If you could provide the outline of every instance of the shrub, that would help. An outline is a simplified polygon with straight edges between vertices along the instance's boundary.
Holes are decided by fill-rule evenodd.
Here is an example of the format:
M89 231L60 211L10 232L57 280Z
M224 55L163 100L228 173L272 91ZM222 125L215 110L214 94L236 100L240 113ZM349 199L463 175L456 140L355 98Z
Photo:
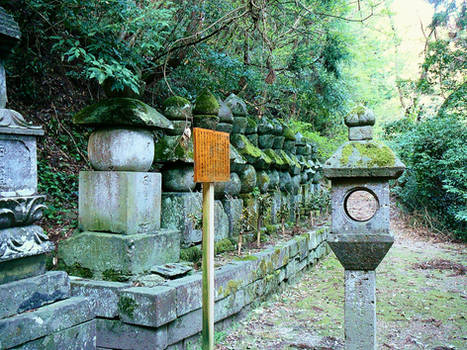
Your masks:
M396 150L402 160L406 164L407 168L394 190L406 208L410 211L420 211L426 208L429 214L436 218L440 229L449 230L458 238L467 241L467 127L461 120L451 116L438 117L415 123L394 139Z

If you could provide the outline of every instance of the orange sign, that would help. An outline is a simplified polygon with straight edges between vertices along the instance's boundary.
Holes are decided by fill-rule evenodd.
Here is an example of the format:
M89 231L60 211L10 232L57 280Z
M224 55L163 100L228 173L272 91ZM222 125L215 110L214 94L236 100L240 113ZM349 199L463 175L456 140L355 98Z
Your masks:
M193 128L194 142L194 181L197 182L207 183L212 182L226 182L230 181L230 142L228 133L199 128Z

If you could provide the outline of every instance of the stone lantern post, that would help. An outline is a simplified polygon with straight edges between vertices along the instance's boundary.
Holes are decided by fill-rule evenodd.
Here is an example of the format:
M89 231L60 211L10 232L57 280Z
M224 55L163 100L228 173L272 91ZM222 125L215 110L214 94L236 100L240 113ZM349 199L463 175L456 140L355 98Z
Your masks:
M363 107L357 107L355 111L345 118L345 123L349 129L349 141L342 145L324 164L324 174L331 182L332 223L328 243L345 270L345 350L365 350L376 349L375 270L394 242L390 229L389 179L398 178L406 168L388 147L372 140L375 120L373 113Z

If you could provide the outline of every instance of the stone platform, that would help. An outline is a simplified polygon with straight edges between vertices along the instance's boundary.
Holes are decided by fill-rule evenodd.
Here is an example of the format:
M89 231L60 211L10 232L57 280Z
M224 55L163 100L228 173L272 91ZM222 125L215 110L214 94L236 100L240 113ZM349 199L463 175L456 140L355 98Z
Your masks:
M159 285L151 287L133 285L127 282L115 282L97 281L71 277L71 295L78 297L87 297L96 313L97 345L99 349L182 349L197 348L202 322L202 274L198 272L191 275L173 280L162 281ZM296 280L301 272L311 267L321 258L328 254L329 248L326 241L329 228L325 227L304 234L284 243L247 257L243 260L234 261L215 270L215 317L217 330L231 326L232 319L241 315L251 306L273 292Z
M83 297L72 297L70 291L70 281L66 273L61 271L53 271L40 275L0 285L0 338L0 349L96 349L96 331L95 314L89 301Z

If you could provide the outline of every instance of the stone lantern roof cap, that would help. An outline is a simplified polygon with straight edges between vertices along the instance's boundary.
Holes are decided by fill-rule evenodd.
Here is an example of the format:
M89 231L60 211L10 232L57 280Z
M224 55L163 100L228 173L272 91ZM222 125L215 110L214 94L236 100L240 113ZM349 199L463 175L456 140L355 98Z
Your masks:
M363 106L359 106L345 118L345 123L349 128L349 141L343 144L325 163L323 167L324 176L330 179L337 178L374 177L393 178L397 178L403 173L405 166L388 146L372 139L373 134L372 127L375 122L374 114L368 109Z
M5 11L1 6L0 9L0 58L6 57L11 49L17 42L21 38L21 33L18 25L12 16Z

